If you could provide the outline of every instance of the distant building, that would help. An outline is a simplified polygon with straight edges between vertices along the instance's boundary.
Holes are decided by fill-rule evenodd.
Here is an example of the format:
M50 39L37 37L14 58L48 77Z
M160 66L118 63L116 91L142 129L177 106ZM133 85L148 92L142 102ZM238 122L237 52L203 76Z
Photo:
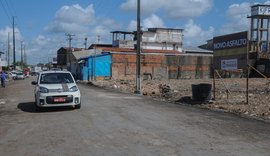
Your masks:
M141 45L142 45L141 49L170 50L174 50L180 52L184 51L183 50L182 48L183 44L183 29L160 28L159 28L150 28L145 31L142 31L142 37L141 35L142 40ZM131 48L133 49L137 39L136 32L112 31L114 32L111 32L113 37L111 38L113 39L112 44L113 47L126 48Z
M203 56L204 54L205 56L208 55L213 56L213 50L209 50L198 47L197 47L187 46L189 47L184 47L183 50L186 54L199 55Z
M2 71L2 65L3 67L2 60L2 54L5 54L2 52L0 52L0 71Z
M182 53L175 50L164 50L146 49L142 49L141 56L141 74L143 77L143 79L173 79L208 78L211 76L212 54L203 55L198 55ZM80 74L79 78L84 81L96 79L107 79L122 80L127 79L131 80L135 78L136 72L136 50L129 48L109 47L99 47L99 50L102 50L101 53L97 53L97 55L90 55L87 57L85 57L78 60L83 63L80 66Z
M71 62L77 61L76 60L76 59L72 53L72 52L76 51L80 51L84 48L73 48L69 49L69 47L61 47L57 52L57 64L59 68L66 69L70 68Z
M203 45L200 45L199 48L207 50L209 50L213 51L214 50L213 43L213 39L209 39L211 40L207 40L207 43Z
M150 28L146 31L143 31L142 38L142 48L145 49L167 50L173 50L181 52L184 50L182 49L183 43L183 29L177 29L159 28Z
M194 49L195 48L183 49L183 29L157 28L151 28L142 31L141 50L141 74L143 78L158 79L164 79L209 78L211 75L211 69L213 52L210 50L206 50L198 48ZM122 79L135 79L136 73L136 61L137 53L135 48L137 37L136 32L116 31L112 32L112 44L92 44L87 51L79 48L69 51L69 48L60 48L57 52L57 60L58 66L69 70L78 79L86 81L97 79L113 79L117 80Z
M112 33L112 47L129 48L134 48L135 43L136 41L134 39L134 33L132 32L118 31L114 31L110 33Z

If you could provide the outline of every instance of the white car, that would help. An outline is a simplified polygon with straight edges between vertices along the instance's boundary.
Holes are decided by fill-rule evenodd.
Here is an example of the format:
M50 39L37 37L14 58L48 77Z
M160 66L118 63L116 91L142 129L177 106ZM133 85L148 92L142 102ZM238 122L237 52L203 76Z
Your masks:
M17 73L16 71L13 71L9 72L9 78L13 79L14 81L16 79Z
M15 79L25 79L25 75L21 72L17 72L16 75Z
M81 109L81 96L80 91L71 73L67 71L42 71L44 72L40 72L37 78L37 81L33 81L32 84L36 86L35 91L34 90L36 107L37 111L39 111L41 107L47 107L68 106L72 106L77 109Z

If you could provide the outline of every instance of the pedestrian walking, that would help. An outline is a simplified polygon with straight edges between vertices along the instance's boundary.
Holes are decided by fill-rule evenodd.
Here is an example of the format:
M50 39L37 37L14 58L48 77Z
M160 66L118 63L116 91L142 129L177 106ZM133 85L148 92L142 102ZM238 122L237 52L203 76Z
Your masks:
M6 75L5 72L1 71L0 75L1 81L1 86L5 88Z

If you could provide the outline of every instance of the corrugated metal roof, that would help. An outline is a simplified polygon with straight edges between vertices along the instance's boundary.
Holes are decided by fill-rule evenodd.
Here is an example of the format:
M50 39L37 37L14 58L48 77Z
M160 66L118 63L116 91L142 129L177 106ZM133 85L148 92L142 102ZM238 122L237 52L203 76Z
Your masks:
M183 50L187 53L209 53L210 54L214 52L210 50L206 50L201 48L195 47L190 47L192 46L188 47L184 47Z

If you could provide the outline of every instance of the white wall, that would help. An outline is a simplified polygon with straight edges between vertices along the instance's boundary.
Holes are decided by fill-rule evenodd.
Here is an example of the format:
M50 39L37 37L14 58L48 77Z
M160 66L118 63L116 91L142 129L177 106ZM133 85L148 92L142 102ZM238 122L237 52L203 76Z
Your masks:
M159 29L155 30L157 31L147 31L143 32L142 41L142 47L145 49L150 49L167 50L173 50L182 51L183 35L182 30L161 29Z

